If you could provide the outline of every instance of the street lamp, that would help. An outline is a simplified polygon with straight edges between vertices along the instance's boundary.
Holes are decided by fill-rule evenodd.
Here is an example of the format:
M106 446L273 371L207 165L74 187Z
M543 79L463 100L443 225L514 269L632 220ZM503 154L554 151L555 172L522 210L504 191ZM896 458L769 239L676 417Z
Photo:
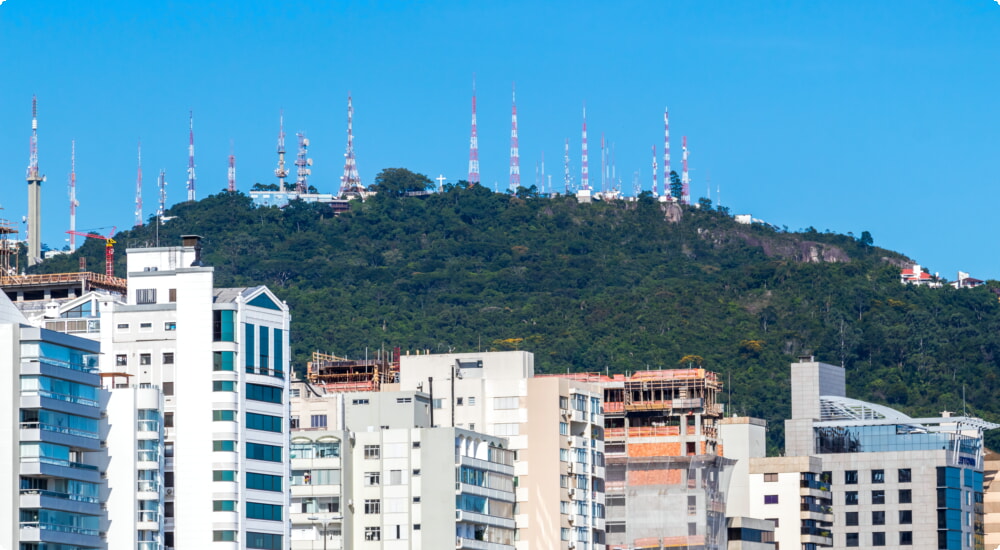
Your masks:
M328 526L331 522L341 520L342 516L327 517L329 516L320 517L316 515L306 517L309 521L314 523L319 522L323 525L323 549L327 550Z

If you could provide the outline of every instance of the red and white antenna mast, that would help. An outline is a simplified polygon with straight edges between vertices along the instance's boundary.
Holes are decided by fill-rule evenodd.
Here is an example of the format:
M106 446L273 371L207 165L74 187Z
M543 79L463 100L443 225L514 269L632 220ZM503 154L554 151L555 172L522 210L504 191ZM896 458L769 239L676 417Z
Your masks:
M141 152L141 139L138 144L137 165L136 195L135 200L135 219L134 226L138 227L143 225L142 205L142 175Z
M510 164L509 187L514 192L520 185L519 157L518 144L517 119L516 100L516 90L512 83L512 123L510 153Z
M231 154L229 155L228 178L228 192L233 193L236 191L236 164L234 150L234 146L231 139Z
M671 191L670 154L669 128L668 115L668 109L665 107L664 116L664 170L663 174L664 192L664 197L670 199L672 195Z
M476 97L475 75L473 75L472 111L470 144L468 174L468 180L470 187L480 183L478 148L477 116Z
M40 173L38 165L37 98L33 95L32 104L32 133L30 141L30 152L26 178L28 185L28 229L27 233L28 247L28 265L33 266L41 260L41 201L40 188L45 179Z
M586 108L584 104L583 111L582 144L581 179L581 186L583 190L589 190L589 172L588 149L587 135L586 112Z
M355 154L353 144L353 113L352 98L349 92L348 103L347 148L345 154L345 161L344 172L341 178L341 188L340 192L341 196L351 193L360 195L363 190L356 164Z
M689 152L687 147L686 136L683 136L682 141L682 176L681 180L682 184L682 195L681 199L684 204L690 204L690 191L689 187L690 183L688 164Z
M307 152L309 144L309 140L302 131L296 134L299 146L296 160L294 164L297 166L296 192L300 194L306 194L308 191L308 176L311 175L311 169L309 168L312 164L312 159L307 158Z
M564 159L564 176L565 192L568 196L571 190L570 159L569 161L569 138L565 138Z
M288 172L285 166L285 134L283 127L283 110L281 110L279 116L279 133L277 145L278 165L274 172L279 181L279 191L283 193L286 191L285 183L285 179L288 175Z
M195 172L194 149L193 116L193 111L189 111L189 159L188 172L187 195L187 201L194 201L196 196L195 191Z
M658 168L656 150L655 143L652 147L652 193L653 197L658 197Z
M75 139L71 143L71 171L69 181L70 222L70 231L76 231L76 208L79 204L76 198L76 185L75 162ZM70 233L70 251L76 250L76 236Z

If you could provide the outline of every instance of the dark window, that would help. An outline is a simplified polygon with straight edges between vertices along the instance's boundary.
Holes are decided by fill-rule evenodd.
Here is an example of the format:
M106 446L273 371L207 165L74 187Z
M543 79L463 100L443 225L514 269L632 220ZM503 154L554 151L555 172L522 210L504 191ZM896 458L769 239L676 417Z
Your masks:
M912 524L912 510L899 510L899 524Z
M912 531L902 531L898 534L900 535L899 540L899 544L908 546L913 544Z
M912 474L911 469L908 468L898 469L898 482L903 483L907 483L912 481Z
M116 366L127 366L127 355L123 354L118 354L120 355L116 355Z
M283 515L282 506L262 503L250 502L246 502L246 518L265 520L268 521L283 521Z
M845 546L850 547L859 547L859 533L846 533Z
M278 462L282 462L282 447L248 442L246 445L246 458L256 460Z
M164 487L174 487L174 472L164 472Z
M846 491L845 494L845 505L858 505L858 491Z
M213 310L213 341L225 341L230 342L234 341L234 334L235 330L234 323L234 317L235 311L231 310Z
M140 355L140 365L150 365L151 363L151 354L145 353L141 354Z
M164 415L164 427L174 427L174 412L166 412Z
M214 392L236 392L236 381L213 381L212 387Z
M246 475L246 485L248 489L252 489L276 492L282 492L282 477L278 476L256 473L248 472Z
M871 483L884 483L885 479L885 473L883 469L875 469L877 470L872 470L871 475Z
M174 396L174 382L163 382L163 392L165 396Z
M267 415L247 412L246 415L246 427L249 429L281 433L283 429L283 419L277 416Z
M765 495L764 498L764 503L767 504L776 504L779 502L778 495Z
M172 303L177 301L177 289L169 289L168 292L168 301Z
M885 525L885 511L872 511L872 525Z
M156 289L136 289L136 304L156 304Z
M170 364L174 364L174 352L164 352L162 355L162 364L166 365Z
M268 386L256 384L246 383L246 393L247 399L273 403L283 403L282 399L283 389L279 387Z
M885 546L886 542L885 541L885 532L872 532L872 546Z
M903 504L907 504L912 502L912 493L910 489L900 489L899 492L899 503Z
M855 470L844 471L845 476L844 481L845 484L858 484L858 472Z
M858 525L858 512L846 512L845 519L845 525L854 526Z
M325 428L327 425L327 415L311 415L311 428Z
M280 550L283 548L282 535L274 534L252 532L248 531L246 534L246 549Z
M885 504L885 490L874 490L871 495L872 499L872 504L877 505L881 504Z

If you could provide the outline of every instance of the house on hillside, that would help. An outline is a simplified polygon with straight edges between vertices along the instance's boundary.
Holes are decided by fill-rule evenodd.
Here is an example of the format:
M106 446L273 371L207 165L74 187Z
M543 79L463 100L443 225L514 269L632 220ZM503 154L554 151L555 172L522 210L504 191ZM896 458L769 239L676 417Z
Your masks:
M901 283L922 286L927 286L933 288L940 288L942 284L938 276L930 274L924 271L919 264L914 264L912 268L908 269L902 269L900 277Z
M979 286L984 285L985 281L973 278L967 272L958 271L958 276L956 281L949 283L952 287L957 289L964 288L973 288Z

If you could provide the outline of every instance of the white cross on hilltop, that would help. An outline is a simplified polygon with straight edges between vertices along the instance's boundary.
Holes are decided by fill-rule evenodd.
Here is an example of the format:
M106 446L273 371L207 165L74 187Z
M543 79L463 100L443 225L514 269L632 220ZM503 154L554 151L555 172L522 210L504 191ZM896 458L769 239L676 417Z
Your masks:
M436 179L439 183L439 192L443 192L443 184L446 179L443 175L439 175ZM1000 0L996 1L1000 2Z

